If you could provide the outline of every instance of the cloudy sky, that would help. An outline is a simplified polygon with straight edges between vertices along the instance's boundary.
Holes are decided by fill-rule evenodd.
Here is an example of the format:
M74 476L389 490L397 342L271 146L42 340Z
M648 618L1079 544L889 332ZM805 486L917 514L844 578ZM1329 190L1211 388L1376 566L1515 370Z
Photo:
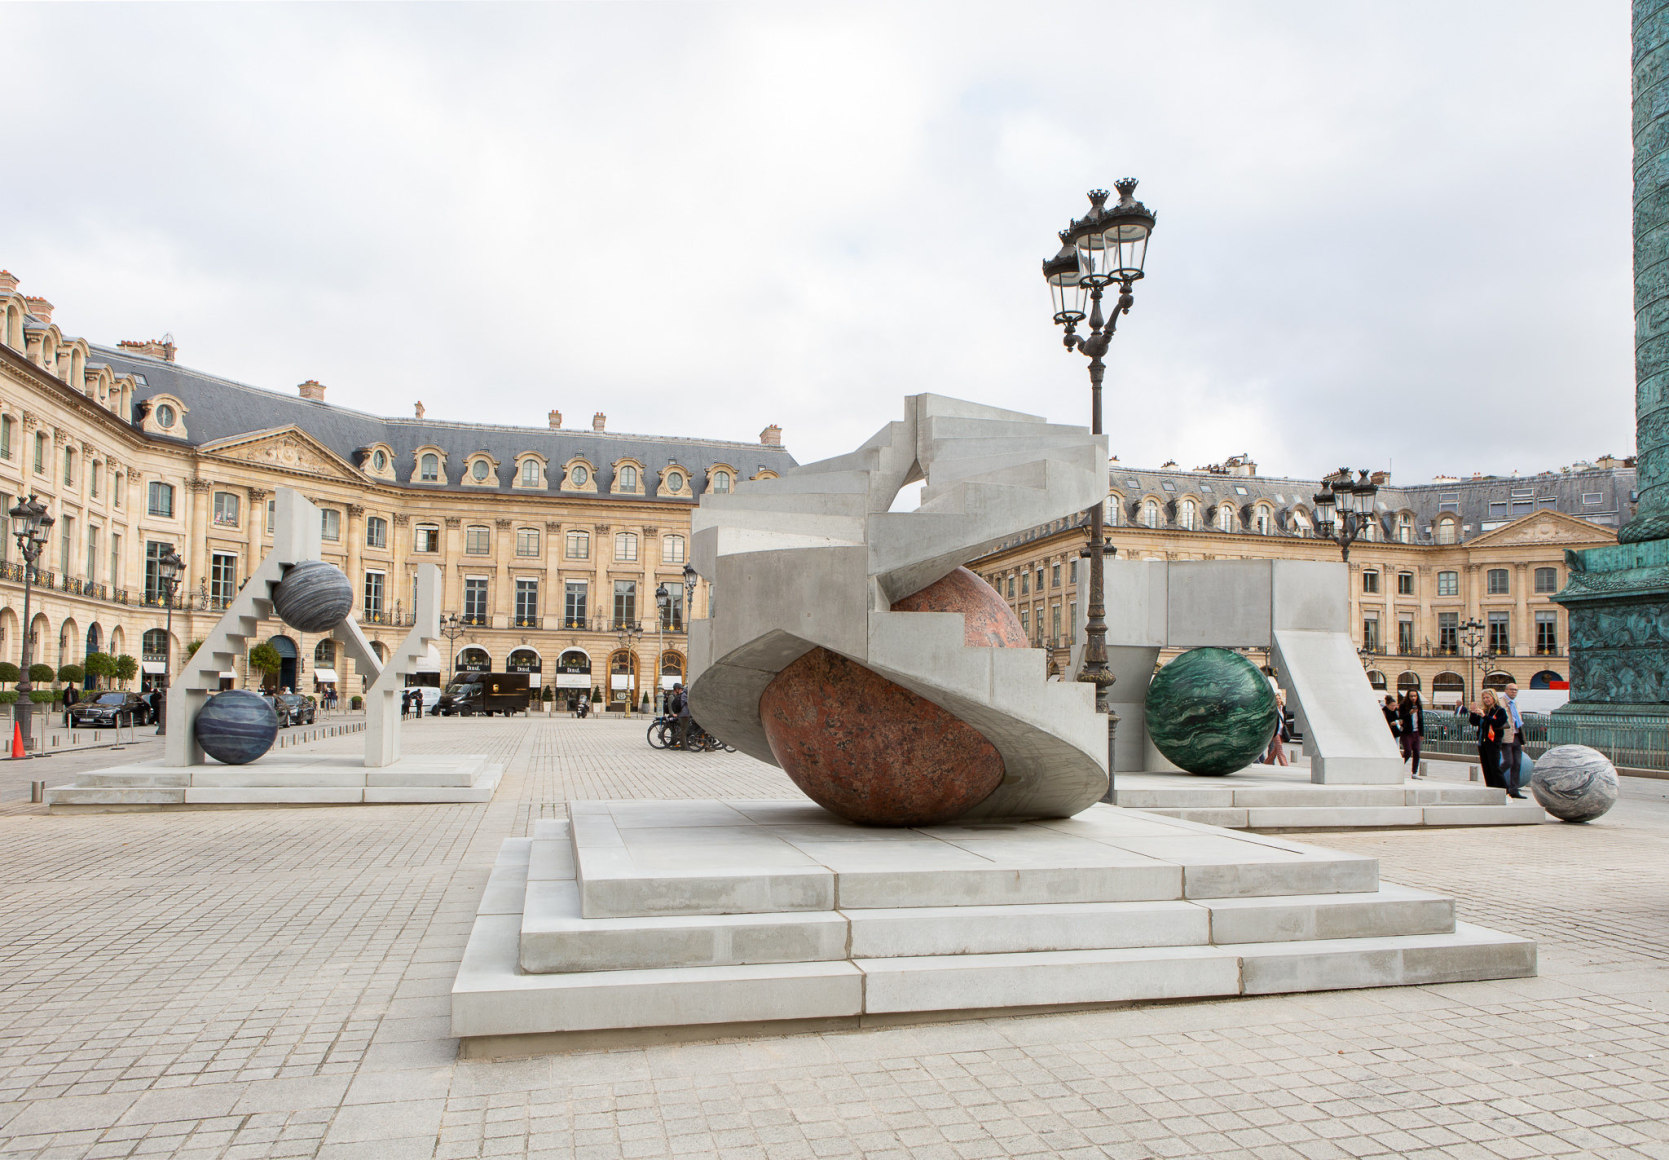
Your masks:
M575 427L606 411L610 429L750 440L773 421L802 462L845 451L899 413L901 395L932 390L1087 423L1085 360L1060 348L1038 267L1088 188L1134 174L1159 220L1134 311L1123 321L1108 371L1110 445L1126 464L1194 466L1249 451L1269 475L1390 464L1401 483L1445 473L1535 471L1633 447L1627 3L1435 2L951 4L4 5L0 18L10 163L0 189L0 263L55 303L64 330L103 343L174 333L186 364L278 390L319 378L333 402L379 412L539 425L553 406Z

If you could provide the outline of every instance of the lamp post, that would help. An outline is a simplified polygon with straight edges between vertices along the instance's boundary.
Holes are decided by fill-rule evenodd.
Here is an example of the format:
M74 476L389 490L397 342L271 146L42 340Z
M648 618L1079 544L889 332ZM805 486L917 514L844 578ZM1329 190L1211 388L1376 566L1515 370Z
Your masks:
M456 612L451 612L440 621L440 633L449 640L449 651L454 652L454 674L456 671L457 660L455 643L457 639L467 631L468 627L460 618Z
M617 632L617 638L620 649L627 654L626 667L629 678L636 662L636 646L643 633L641 623L621 622ZM625 713L629 718L634 708L635 702L634 695L636 691L628 685L628 696L626 700Z
M1088 357L1093 434L1103 434L1102 387L1105 374L1104 359L1120 318L1133 306L1133 284L1143 277L1147 243L1157 216L1133 197L1138 181L1129 177L1114 184L1120 199L1111 209L1106 208L1107 190L1090 190L1091 211L1059 233L1061 250L1041 266L1051 293L1054 322L1064 328L1063 345ZM1115 679L1107 664L1105 606L1104 558L1108 551L1104 534L1105 474L1098 499L1089 513L1089 585L1085 647L1079 681L1094 684L1096 711L1107 713L1109 776L1113 765L1113 740L1118 718L1108 704L1108 690ZM1103 295L1116 283L1119 292L1109 314L1103 314ZM1077 334L1077 326L1086 320L1085 299L1089 301L1088 336Z
M55 521L35 495L31 494L27 500L22 499L7 512L12 522L12 531L24 560L23 567L24 593L20 677L16 685L22 715L19 722L24 753L28 754L31 744L32 718L31 683L29 673L31 662L31 590L37 562L49 539L51 529Z
M671 602L671 593L664 582L658 585L654 595L658 611L659 654L654 668L655 692L655 700L658 707L660 703L662 695L661 685L662 681L661 668L664 664L664 633Z
M157 576L166 604L164 667L161 701L158 717L157 736L166 735L167 703L171 682L172 639L171 624L176 592L181 581L184 562L171 545L157 561Z
M1312 497L1317 513L1317 532L1321 538L1333 540L1340 546L1344 562L1348 562L1350 545L1363 535L1372 518L1378 486L1369 480L1368 470L1359 470L1357 479L1352 481L1350 468L1340 468L1338 472L1322 480L1323 490Z
M1467 649L1469 659L1467 701L1468 706L1474 703L1477 661L1481 658L1488 664L1493 658L1487 651L1480 652L1478 646L1484 642L1487 626L1480 620L1473 618L1458 624L1457 638Z

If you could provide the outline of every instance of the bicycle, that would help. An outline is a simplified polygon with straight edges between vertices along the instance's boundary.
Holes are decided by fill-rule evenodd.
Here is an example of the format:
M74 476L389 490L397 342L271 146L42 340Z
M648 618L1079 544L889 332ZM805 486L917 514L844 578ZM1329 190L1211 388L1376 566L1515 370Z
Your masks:
M651 748L660 749L667 749L672 743L672 727L676 719L661 715L654 718L649 725L647 731L647 741Z

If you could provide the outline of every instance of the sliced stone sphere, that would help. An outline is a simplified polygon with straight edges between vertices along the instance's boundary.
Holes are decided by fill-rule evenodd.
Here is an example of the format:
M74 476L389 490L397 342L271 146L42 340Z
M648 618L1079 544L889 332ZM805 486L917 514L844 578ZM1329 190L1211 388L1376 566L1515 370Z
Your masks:
M815 648L780 671L761 695L759 707L766 740L779 765L805 794L830 812L857 823L881 826L920 826L952 821L987 798L1001 782L1005 766L996 748L974 728L925 698L830 650Z
M262 756L276 740L279 726L276 711L259 694L248 690L227 690L210 697L194 721L194 736L199 746L211 757L226 764L246 764Z
M1615 804L1619 793L1618 777L1613 764L1604 754L1588 746L1567 743L1550 749L1534 762L1534 771L1529 784L1536 801L1550 814L1563 821L1577 823L1590 821L1603 815Z
M1146 723L1149 734L1161 754L1178 767L1196 775L1223 776L1247 767L1266 751L1277 725L1275 694L1267 677L1246 657L1226 649L1207 647L1187 651L1162 668L1150 683L1146 696Z
M993 588L969 569L959 567L941 579L893 603L892 612L955 612L964 615L964 643L970 647L1029 647L1029 642L1016 614Z
M308 633L321 633L329 631L339 624L352 608L354 594L352 585L342 571L333 565L322 561L305 561L287 568L281 581L275 586L273 600L276 613L291 628Z

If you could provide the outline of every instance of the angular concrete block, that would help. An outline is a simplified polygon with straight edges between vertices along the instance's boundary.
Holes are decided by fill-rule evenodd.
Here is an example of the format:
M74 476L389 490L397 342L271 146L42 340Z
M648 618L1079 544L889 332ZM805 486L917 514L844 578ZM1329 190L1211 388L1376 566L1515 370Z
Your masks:
M850 923L850 955L854 958L878 958L1006 953L1063 950L1202 945L1209 941L1208 911L1190 902L1156 902L1045 904L842 911Z
M1423 825L1424 815L1421 806L1393 806L1319 806L1275 808L1252 808L1247 810L1247 827L1253 829L1306 829L1389 828Z
M293 805L356 804L363 802L364 789L351 787L301 787L291 788L257 787L225 788L192 786L184 791L186 804L289 804Z
M1243 985L1247 995L1527 977L1536 973L1535 942L1458 923L1453 933L1413 936L1397 939L1360 938L1292 944L1248 944L1235 948L1241 954Z
M1549 821L1548 815L1535 801L1515 802L1492 806L1474 805L1429 805L1422 808L1424 825L1435 826L1506 825L1534 825Z
M1216 945L1342 939L1451 933L1454 928L1454 905L1450 898L1385 883L1372 894L1342 894L1206 900L1199 904L1211 915L1211 942Z

